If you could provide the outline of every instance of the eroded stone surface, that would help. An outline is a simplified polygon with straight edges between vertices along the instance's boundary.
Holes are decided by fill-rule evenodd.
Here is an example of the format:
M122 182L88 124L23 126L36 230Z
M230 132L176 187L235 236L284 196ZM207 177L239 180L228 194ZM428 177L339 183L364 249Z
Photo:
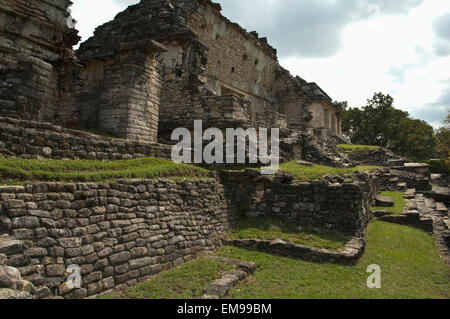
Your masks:
M376 199L376 206L383 207L393 207L395 203L395 201L392 197L382 196L377 196Z

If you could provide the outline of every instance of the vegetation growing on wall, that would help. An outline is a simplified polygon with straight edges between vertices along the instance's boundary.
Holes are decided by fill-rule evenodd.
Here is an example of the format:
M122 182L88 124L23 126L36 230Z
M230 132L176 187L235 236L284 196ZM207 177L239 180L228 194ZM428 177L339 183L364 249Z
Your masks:
M12 158L0 158L0 177L3 184L20 184L21 182L32 181L85 182L104 182L116 179L137 178L156 178L160 177L183 178L187 178L204 177L208 176L208 170L194 166L185 164L176 164L171 161L153 158L147 158L128 160L112 161L108 162L92 160L27 160Z

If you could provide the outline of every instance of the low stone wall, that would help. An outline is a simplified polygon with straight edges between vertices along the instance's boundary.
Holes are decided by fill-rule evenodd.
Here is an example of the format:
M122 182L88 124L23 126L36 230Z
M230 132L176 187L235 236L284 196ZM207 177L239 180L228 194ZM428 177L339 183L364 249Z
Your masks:
M255 239L231 240L224 242L227 244L242 248L264 252L284 257L293 258L320 263L332 263L344 265L355 265L359 259L363 254L365 250L366 244L365 240L361 238L353 238L341 250L333 250L323 249L297 244L286 242L282 240L263 240Z
M381 184L384 191L393 191L402 190L402 187L398 184L405 184L406 188L411 189L415 189L419 191L427 191L432 189L428 175L424 175L409 171L405 170L401 170L389 168L385 168L379 172L379 179Z
M137 158L144 157L154 157L170 159L172 147L168 145L160 144L147 144L98 136L83 132L76 131L64 128L47 123L31 121L19 120L10 118L0 117L0 154L7 157L35 158L54 159L84 159L107 160L116 160Z
M82 288L70 293L79 297L97 294L112 288L121 288L135 283L161 271L181 264L196 257L198 253L215 249L221 244L222 237L226 234L233 219L232 210L225 197L223 187L214 179L206 180L177 182L162 179L154 180L121 181L109 184L36 184L23 187L0 187L1 219L1 231L6 232L12 240L3 244L0 252L8 256L7 264L20 270L22 277L40 288L35 290L39 298L51 295L64 296L69 290L65 284L68 265L77 265L81 268Z
M292 177L287 174L281 174L274 176L259 175L256 170L247 170L244 174L240 172L221 172L221 179L236 202L236 207L240 208L248 217L272 217L303 226L326 228L357 236L363 236L369 219L369 210L374 199L381 189L376 174L364 174L354 175L355 182L338 184L331 184L324 180L301 183L292 183Z

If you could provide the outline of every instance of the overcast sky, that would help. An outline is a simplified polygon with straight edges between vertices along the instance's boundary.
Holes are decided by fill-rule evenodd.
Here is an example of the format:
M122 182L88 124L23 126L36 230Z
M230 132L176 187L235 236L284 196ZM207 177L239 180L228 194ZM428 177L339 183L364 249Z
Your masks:
M256 30L261 37L266 35L270 44L278 50L280 62L284 67L308 81L318 83L334 100L347 101L352 108L364 106L373 93L379 91L394 96L396 107L408 111L413 117L425 120L436 127L440 127L450 108L450 1L446 0L215 0L223 6L223 14L231 20L238 23L249 31ZM84 41L91 35L97 26L110 20L118 13L139 0L75 0L72 9L72 15L78 22L77 27Z

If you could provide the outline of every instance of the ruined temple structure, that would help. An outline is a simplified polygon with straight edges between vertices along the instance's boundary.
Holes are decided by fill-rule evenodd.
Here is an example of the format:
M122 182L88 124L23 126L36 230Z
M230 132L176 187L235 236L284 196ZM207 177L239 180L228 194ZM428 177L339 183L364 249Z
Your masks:
M192 127L193 119L202 119L207 127L273 127L312 133L312 114L319 110L324 110L326 116L330 117L328 126L329 132L339 136L339 120L328 96L314 84L310 84L298 77L294 77L279 65L275 49L268 44L266 38L260 38L256 32L248 32L221 15L221 6L208 0L142 0L139 4L131 6L110 22L97 28L94 36L83 43L77 53L81 63L85 66L82 76L85 82L77 104L78 124L90 127L96 126L119 135L154 142L158 136L165 141L170 140L170 134L175 127Z
M68 8L72 1L67 0L54 0L50 1L32 0L27 1L9 0L0 0L0 112L1 116L43 121L59 124L65 122L61 114L70 114L74 101L72 91L78 80L77 74L80 66L77 62L72 47L80 40L75 29L69 28L68 21L69 17Z
M315 134L323 138L330 135L342 137L341 117L340 113L333 104L331 99L315 82L310 84L309 98L311 102L310 106L310 110L313 116L311 123L314 130Z
M75 53L72 48L80 40L75 29L71 27L68 7L72 4L67 0L39 1L0 0L0 116L4 117L45 122L70 128L98 130L139 143L154 145L158 143L171 144L171 132L178 127L193 128L193 120L203 120L203 128L281 128L282 157L286 160L305 158L320 163L335 164L346 157L328 142L341 136L340 117L330 98L318 85L293 76L279 65L276 50L255 32L249 32L222 16L220 6L209 0L144 0L120 13L111 21L97 28L93 37L84 42Z

